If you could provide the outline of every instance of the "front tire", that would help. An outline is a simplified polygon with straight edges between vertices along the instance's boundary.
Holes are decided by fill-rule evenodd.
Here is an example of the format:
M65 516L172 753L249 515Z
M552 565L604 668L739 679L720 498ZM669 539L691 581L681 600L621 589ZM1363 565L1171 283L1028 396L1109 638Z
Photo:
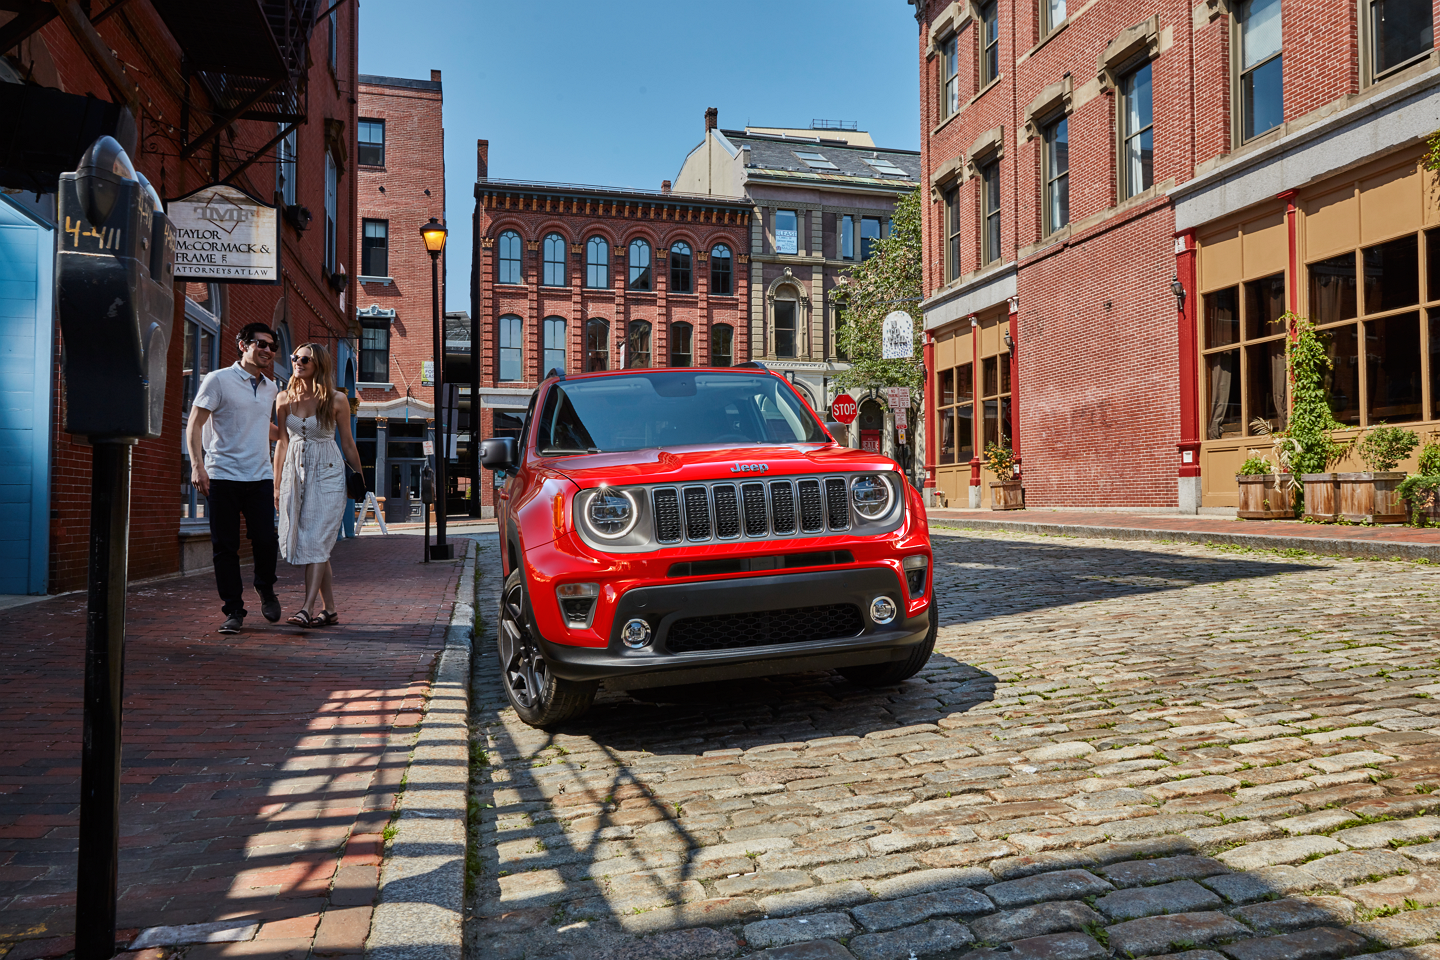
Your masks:
M497 644L503 683L509 702L523 721L531 726L548 729L583 715L591 706L599 683L568 681L551 674L536 638L528 627L527 602L523 572L518 566L504 582L499 612Z
M925 639L914 647L911 653L905 659L879 664L856 665L837 668L837 672L847 680L864 687L879 687L895 685L914 676L925 666L934 650L938 632L938 617L933 601L929 610L930 624Z

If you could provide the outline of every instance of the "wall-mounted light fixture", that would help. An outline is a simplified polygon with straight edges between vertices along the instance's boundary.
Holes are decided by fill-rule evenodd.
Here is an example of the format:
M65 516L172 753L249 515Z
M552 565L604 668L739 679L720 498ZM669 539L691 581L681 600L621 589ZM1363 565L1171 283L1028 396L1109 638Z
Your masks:
M1177 309L1183 310L1187 293L1183 284L1178 280L1178 276L1172 278L1171 290L1177 301Z
M1006 330L1003 338L1006 345L1007 349L1013 353L1015 350L1015 344L1009 331Z

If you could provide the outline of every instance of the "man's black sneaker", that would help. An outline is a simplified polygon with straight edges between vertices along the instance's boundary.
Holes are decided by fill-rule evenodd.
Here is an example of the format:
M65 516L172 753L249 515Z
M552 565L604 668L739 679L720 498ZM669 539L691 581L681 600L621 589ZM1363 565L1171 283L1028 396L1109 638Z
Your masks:
M239 634L243 626L243 616L235 615L230 615L222 624L219 628L218 632L222 634Z
M282 613L280 601L273 591L265 591L261 590L261 608L262 614L266 620L272 623L278 622Z

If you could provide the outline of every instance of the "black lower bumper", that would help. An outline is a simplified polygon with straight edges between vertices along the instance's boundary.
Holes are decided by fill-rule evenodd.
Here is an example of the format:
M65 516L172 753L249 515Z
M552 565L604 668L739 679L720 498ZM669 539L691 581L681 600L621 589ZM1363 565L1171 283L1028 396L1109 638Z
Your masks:
M878 625L869 616L872 600L886 595L901 612L905 609L905 593L894 571L881 567L661 585L631 589L619 599L609 644L604 648L568 646L540 639L541 649L555 676L574 681L607 680L610 686L625 689L799 672L904 659L926 636L930 623L930 607L916 616ZM669 648L672 630L678 621L789 611L852 604L860 610L854 635L792 641L772 635L761 645L675 652ZM643 619L652 627L653 643L642 649L629 649L619 639L620 626L635 618Z

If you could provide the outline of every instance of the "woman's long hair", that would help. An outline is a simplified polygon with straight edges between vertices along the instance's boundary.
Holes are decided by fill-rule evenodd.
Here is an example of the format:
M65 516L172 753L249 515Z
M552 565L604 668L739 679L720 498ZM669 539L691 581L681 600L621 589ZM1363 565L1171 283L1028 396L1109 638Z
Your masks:
M309 342L300 345L295 349L310 348L312 356L313 376L307 380L298 375L291 375L286 388L286 396L292 402L313 398L317 401L316 417L319 427L323 430L333 429L335 425L332 400L335 389L334 368L330 355L323 345Z

